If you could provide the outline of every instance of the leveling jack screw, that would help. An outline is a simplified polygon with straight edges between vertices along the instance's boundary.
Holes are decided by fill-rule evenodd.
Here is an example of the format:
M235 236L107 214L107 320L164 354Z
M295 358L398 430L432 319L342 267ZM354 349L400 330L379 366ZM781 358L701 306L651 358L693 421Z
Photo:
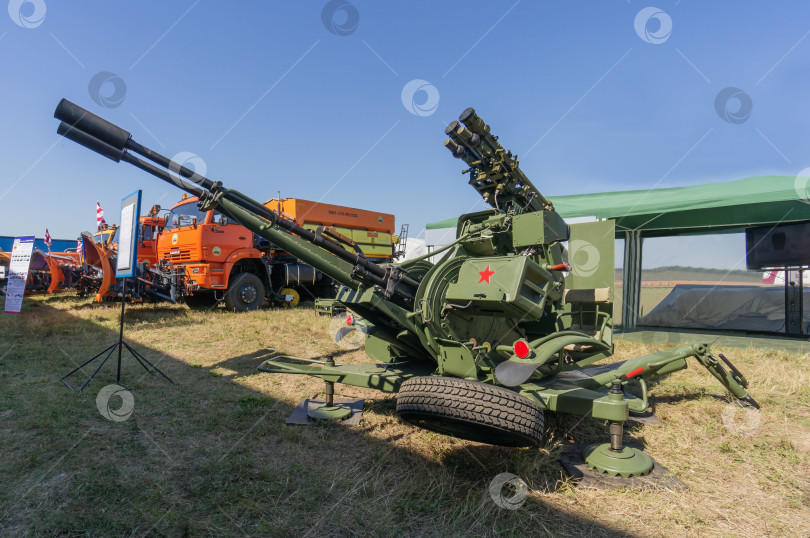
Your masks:
M611 476L620 476L626 478L645 475L651 473L654 463L650 457L639 449L623 446L623 421L609 421L610 442L598 445L591 445L585 448L583 455L588 466L601 473L605 473ZM624 401L621 380L614 380L607 397L610 401L618 403Z
M344 420L350 417L352 412L348 406L340 404L334 405L334 382L325 380L326 389L325 387L326 400L325 404L309 410L308 415L309 418L317 421L335 421ZM327 367L334 367L335 363L332 357L328 357L324 364Z
M615 452L621 452L622 448L623 430L623 423L619 422L611 422L609 425L609 431L611 438L610 449Z

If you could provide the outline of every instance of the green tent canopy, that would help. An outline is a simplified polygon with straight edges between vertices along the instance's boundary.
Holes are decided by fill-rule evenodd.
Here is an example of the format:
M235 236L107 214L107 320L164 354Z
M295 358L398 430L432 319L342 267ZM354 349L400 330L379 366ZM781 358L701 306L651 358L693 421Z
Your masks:
M458 217L449 218L444 220L432 223L428 223L426 226L426 229L437 229L456 228L458 221Z
M715 182L692 186L583 194L549 197L562 218L591 217L616 220L616 236L623 236L626 231L642 231L645 237L699 233L725 233L742 231L745 227L806 220L810 220L810 178L786 176L756 176L729 182ZM457 217L428 224L427 229L455 228L457 223Z

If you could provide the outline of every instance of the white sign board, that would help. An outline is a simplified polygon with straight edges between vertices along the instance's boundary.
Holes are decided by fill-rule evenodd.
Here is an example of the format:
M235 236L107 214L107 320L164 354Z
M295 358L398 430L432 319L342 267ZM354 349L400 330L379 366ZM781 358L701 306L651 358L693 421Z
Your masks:
M138 227L140 210L141 190L137 190L123 199L121 209L121 218L119 230L118 255L117 259L116 276L118 278L135 276L137 263Z
M4 312L8 314L19 314L22 305L28 273L30 261L34 246L34 236L24 236L22 237L16 237L13 244L9 268L5 302Z

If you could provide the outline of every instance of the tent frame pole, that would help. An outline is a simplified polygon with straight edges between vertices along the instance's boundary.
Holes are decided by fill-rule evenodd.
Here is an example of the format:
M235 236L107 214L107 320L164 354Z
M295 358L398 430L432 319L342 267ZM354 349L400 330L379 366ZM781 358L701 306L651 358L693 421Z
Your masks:
M641 280L641 262L642 236L639 230L626 230L625 234L624 257L623 285L624 289L622 315L622 324L625 329L635 329L637 325L640 302Z

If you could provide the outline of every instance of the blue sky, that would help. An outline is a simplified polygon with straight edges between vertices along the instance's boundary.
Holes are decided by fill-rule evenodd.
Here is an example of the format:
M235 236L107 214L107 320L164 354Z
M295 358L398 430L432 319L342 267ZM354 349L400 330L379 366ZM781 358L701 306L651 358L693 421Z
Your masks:
M172 206L181 192L124 164L115 164L57 136L53 110L63 96L130 130L136 140L170 156L189 151L204 161L207 175L262 201L277 194L392 212L416 234L428 223L480 207L480 200L460 173L464 166L442 147L444 126L473 105L505 145L520 156L522 168L545 195L684 185L764 174L794 175L810 165L810 103L805 92L810 74L810 6L805 2L714 2L677 1L499 2L241 2L185 1L141 2L11 0L8 16L0 14L0 82L2 179L0 183L0 235L43 234L46 225L54 238L70 238L95 227L95 200L100 200L110 222L117 220L121 198L138 187L144 189L144 205ZM740 90L718 110L714 101L728 86ZM415 86L429 89L403 100L403 88ZM99 72L106 83L89 88Z

